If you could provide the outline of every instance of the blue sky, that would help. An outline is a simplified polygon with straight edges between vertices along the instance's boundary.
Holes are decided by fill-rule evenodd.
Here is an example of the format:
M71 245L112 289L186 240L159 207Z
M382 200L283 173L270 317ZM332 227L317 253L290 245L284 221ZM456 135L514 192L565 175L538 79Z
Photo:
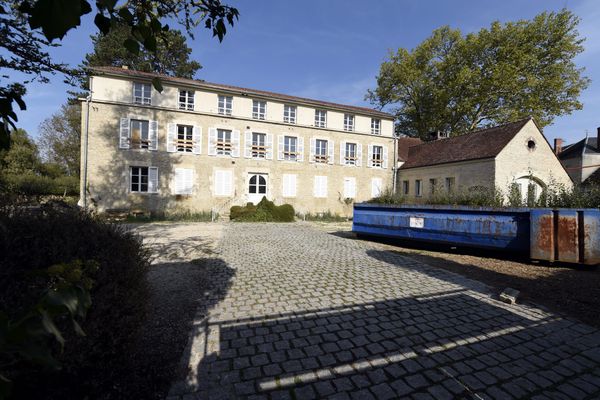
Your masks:
M367 89L375 87L379 66L386 58L389 51L401 47L412 48L429 36L432 30L447 24L466 33L488 26L493 20L507 21L531 18L542 11L569 8L582 19L579 29L582 36L587 37L585 52L576 59L577 64L586 68L586 74L593 82L581 97L585 109L556 119L554 124L544 129L548 140L561 136L569 142L577 140L586 134L595 135L600 118L600 2L593 0L529 0L417 1L373 0L368 2L357 0L325 0L283 1L279 0L223 1L240 9L240 20L220 44L206 29L199 29L195 40L189 42L193 55L204 67L197 75L199 79L355 105L368 105L364 98ZM40 123L58 109L65 100L69 87L62 83L63 77L55 76L50 84L31 84L26 100L29 110L19 113L19 125L35 137ZM57 60L77 66L85 53L91 51L90 34L95 32L91 17L86 17L83 27L69 32L61 47L51 50Z

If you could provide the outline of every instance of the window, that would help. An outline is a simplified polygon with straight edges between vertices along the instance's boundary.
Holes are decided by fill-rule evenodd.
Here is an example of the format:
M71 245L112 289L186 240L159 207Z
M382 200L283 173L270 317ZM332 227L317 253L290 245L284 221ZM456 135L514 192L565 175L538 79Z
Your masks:
M267 181L264 175L256 174L250 177L249 182L249 194L266 194L267 192Z
M296 113L297 109L296 106L286 105L284 105L284 122L286 123L295 124L296 122Z
M410 185L408 180L404 180L402 183L402 192L404 195L408 195L409 193Z
M326 198L327 196L327 176L315 176L314 179L314 197L321 198Z
M298 157L298 151L297 144L298 140L297 137L285 136L284 140L283 159L289 161L297 161Z
M187 125L177 125L177 139L176 146L177 152L193 153L193 126Z
M220 95L218 97L218 113L222 115L232 115L232 100L233 100L232 96L228 96Z
M158 182L158 167L153 167L131 166L130 169L130 191L134 193L153 193L157 192Z
M357 163L357 147L356 143L345 143L344 164L347 165L356 165Z
M446 178L445 179L445 187L447 192L450 193L454 191L455 183L455 178L453 177L448 177Z
M383 146L378 146L374 145L372 147L371 162L371 166L374 167L383 167Z
M328 161L328 140L316 139L315 144L315 162L322 163L327 163Z
M251 154L252 158L260 158L264 159L266 156L266 134L262 133L252 133L252 141Z
M173 184L173 194L180 195L191 195L193 191L194 181L194 169L179 168L175 169Z
M149 121L145 120L138 120L132 119L130 123L130 129L131 133L130 140L130 148L135 149L147 149L150 147L149 128Z
M217 130L216 151L216 155L232 155L232 132L229 130L219 129Z
M354 115L348 114L344 114L344 130L347 131L353 131L354 129Z
M133 87L133 101L135 104L150 105L151 103L151 84L147 83L134 82Z
M254 119L265 120L266 116L266 102L264 101L253 100L253 107L252 118Z
M179 109L184 110L194 110L194 96L195 92L194 91L186 90L180 90L179 93Z
M283 177L283 189L282 193L283 197L296 197L297 189L297 175L293 174L284 174Z
M315 110L315 127L325 128L326 126L326 119L327 115L325 110L317 110L319 109Z
M422 196L422 181L420 180L416 180L415 183L415 195L418 197Z
M232 181L233 175L231 170L216 170L214 176L214 196L232 196Z
M436 193L437 181L437 179L431 178L430 180L429 178L430 188L430 194L433 195Z
M371 134L378 135L382 134L381 133L381 128L380 130L381 123L380 119L371 118Z
M356 196L356 178L352 177L345 177L344 180L344 198L347 199L347 198L354 199Z
M382 178L372 178L371 185L371 195L373 198L378 197L381 195L382 191L383 182Z

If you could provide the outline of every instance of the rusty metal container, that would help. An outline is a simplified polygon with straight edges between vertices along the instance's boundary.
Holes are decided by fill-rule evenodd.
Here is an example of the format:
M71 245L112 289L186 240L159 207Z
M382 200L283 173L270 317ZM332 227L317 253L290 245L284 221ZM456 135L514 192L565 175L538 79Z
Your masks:
M600 263L600 211L595 209L561 209L499 208L461 206L414 205L387 205L366 203L354 204L353 231L358 234L388 237L417 241L489 249L504 250L529 256L534 259L585 264L591 265Z

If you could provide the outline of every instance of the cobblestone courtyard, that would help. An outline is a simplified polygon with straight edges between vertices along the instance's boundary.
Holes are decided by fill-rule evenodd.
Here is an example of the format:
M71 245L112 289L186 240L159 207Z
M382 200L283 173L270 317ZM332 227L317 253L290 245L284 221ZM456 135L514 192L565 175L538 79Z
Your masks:
M204 267L214 289L203 294L205 307L200 307L190 342L182 363L188 368L186 380L173 384L171 398L195 399L229 398L292 399L334 398L387 399L393 398L436 399L468 398L477 399L595 399L600 398L600 332L593 328L532 307L520 305L509 306L496 301L486 286L387 251L382 244L346 238L319 230L308 224L226 224L221 241Z

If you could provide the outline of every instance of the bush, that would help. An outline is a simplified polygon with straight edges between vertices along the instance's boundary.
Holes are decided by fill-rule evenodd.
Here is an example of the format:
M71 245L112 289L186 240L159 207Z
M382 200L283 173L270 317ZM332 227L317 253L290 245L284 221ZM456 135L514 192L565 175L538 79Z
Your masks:
M1 177L3 190L13 193L30 196L52 195L56 195L60 196L64 195L71 196L79 194L79 178L71 176L61 176L54 178L46 176L42 176L29 173L29 174L18 175L8 174Z
M64 352L55 351L54 355L63 366L62 371L54 372L37 369L26 363L12 367L8 375L15 383L15 398L34 398L43 392L46 398L69 398L100 397L116 386L118 381L127 375L125 369L130 346L144 317L145 300L148 295L145 282L145 275L149 265L149 255L143 247L139 238L122 226L107 223L69 207L44 206L27 210L11 208L0 209L0 261L2 276L0 280L0 307L11 321L17 319L30 310L56 281L42 272L54 265L77 265L79 259L85 264L92 260L99 268L89 277L93 282L91 289L91 305L81 326L87 337L79 337L69 328L66 319L59 327L65 338Z
M256 206L249 202L245 207L237 206L230 207L230 219L235 221L252 222L293 222L295 213L293 206L285 204L278 206L264 197Z
M153 213L147 216L140 216L128 215L125 220L127 222L159 222L164 221L179 222L209 222L213 220L213 214L209 211L194 212L188 211L180 211L182 212L166 213ZM218 218L218 215L214 216Z

